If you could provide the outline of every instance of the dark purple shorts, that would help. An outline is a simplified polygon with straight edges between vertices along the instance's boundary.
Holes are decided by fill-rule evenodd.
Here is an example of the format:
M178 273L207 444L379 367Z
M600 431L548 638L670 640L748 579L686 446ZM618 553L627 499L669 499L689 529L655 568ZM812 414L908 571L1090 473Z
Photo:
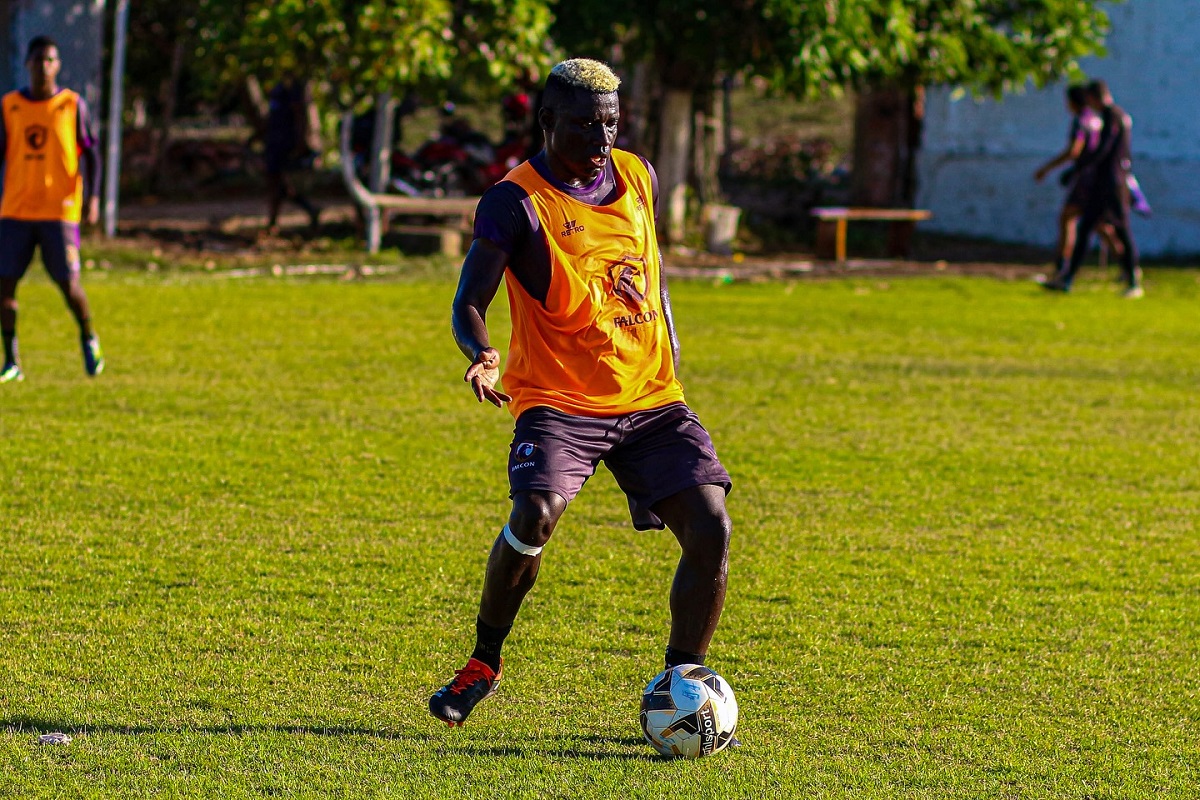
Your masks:
M18 280L22 278L33 258L35 248L40 247L43 264L50 275L57 282L68 281L80 273L80 233L78 224L59 221L32 221L4 218L0 218L0 278Z
M636 530L663 529L665 523L650 510L656 503L685 489L708 484L720 485L729 493L731 478L719 460L710 437L693 412L683 402L622 416L601 418L573 415L543 406L527 410L517 419L509 459L510 496L523 491L551 491L571 502L602 460L628 498L632 521Z

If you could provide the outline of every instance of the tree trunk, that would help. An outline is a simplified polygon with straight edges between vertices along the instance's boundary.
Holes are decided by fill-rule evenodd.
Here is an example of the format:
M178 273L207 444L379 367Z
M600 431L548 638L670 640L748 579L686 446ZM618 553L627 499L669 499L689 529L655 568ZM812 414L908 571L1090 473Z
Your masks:
M266 122L269 111L269 104L259 79L254 75L247 75L244 79L243 89L245 101L244 106L250 120L251 125L255 133L260 136L264 134L266 127Z
M164 186L167 177L164 173L170 145L171 131L176 113L179 89L187 46L186 38L181 36L175 40L172 50L170 69L167 76L160 85L160 100L162 107L162 116L158 133L153 139L154 155L152 162L151 184L158 190Z
M664 93L661 111L658 154L655 165L659 180L659 190L663 202L660 208L666 211L666 226L660 228L660 235L667 244L677 244L683 240L685 232L686 210L686 192L691 155L692 99L692 89L666 88Z
M303 126L304 136L304 142L310 151L321 155L324 147L322 136L320 110L317 103L314 90L316 86L314 81L305 79L304 84L304 122Z
M623 131L619 139L623 148L638 153L652 152L650 130L648 124L651 118L652 98L653 92L651 62L641 61L634 65L627 90L622 92L621 115Z
M920 86L912 90L891 86L867 88L857 96L855 112L854 163L851 187L852 204L873 207L911 207L916 197L916 160L921 144L924 109L924 90Z
M371 145L369 187L372 193L385 193L390 180L392 145L396 102L390 92L384 92L376 95L375 99L373 136Z
M695 172L698 198L702 205L722 202L719 180L719 170L725 142L724 127L724 111L720 101L721 95L718 84L700 88L695 97L696 110L694 124L695 152L693 160L693 168Z

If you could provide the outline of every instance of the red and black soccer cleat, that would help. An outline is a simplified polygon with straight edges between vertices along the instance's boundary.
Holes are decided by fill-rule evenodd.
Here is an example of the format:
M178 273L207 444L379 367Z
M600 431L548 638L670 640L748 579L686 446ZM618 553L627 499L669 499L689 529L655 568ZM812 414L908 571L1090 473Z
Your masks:
M429 702L429 709L432 715L453 727L462 725L476 705L495 694L501 679L502 667L495 671L478 659L471 658L463 669L456 671L454 679L432 696Z

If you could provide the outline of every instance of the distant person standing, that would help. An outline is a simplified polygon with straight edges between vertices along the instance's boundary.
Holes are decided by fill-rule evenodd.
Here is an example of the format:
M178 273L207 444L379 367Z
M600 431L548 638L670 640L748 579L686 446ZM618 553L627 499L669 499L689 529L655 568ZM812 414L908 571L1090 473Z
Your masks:
M319 223L319 209L296 186L290 174L313 166L318 149L313 146L313 132L308 117L308 83L299 79L296 75L288 73L268 93L268 110L263 137L265 168L268 186L268 232L273 234L279 232L278 215L285 200L295 203L309 215L311 228L315 229Z
M1137 251L1130 228L1131 194L1129 180L1132 161L1131 129L1132 121L1128 114L1116 104L1104 80L1095 80L1086 86L1087 105L1100 115L1102 123L1100 140L1095 150L1084 154L1076 164L1081 180L1088 180L1090 186L1077 227L1075 245L1069 262L1050 280L1042 285L1048 290L1068 292L1086 254L1091 236L1102 223L1111 224L1116 238L1121 245L1120 257L1126 286L1123 297L1134 299L1144 295Z
M3 95L3 124L0 128L0 148L4 161L3 197L0 201L0 330L3 340L4 360L0 375L0 383L24 380L17 344L17 286L32 260L35 248L39 248L45 268L62 293L79 327L84 367L89 377L102 373L105 363L100 345L92 326L88 300L81 284L80 255L80 219L93 225L100 218L98 197L100 162L87 104L77 93L56 85L61 63L58 46L50 37L38 36L29 42L25 63L30 77L29 87Z

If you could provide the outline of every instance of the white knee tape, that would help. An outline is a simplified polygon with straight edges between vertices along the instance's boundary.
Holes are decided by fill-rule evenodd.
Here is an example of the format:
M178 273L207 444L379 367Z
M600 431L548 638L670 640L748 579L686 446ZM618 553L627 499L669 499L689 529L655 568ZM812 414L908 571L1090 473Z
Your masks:
M503 527L502 533L507 543L515 550L521 554L527 556L535 556L542 552L543 547L539 546L538 547L530 546L522 542L512 533L508 524Z

